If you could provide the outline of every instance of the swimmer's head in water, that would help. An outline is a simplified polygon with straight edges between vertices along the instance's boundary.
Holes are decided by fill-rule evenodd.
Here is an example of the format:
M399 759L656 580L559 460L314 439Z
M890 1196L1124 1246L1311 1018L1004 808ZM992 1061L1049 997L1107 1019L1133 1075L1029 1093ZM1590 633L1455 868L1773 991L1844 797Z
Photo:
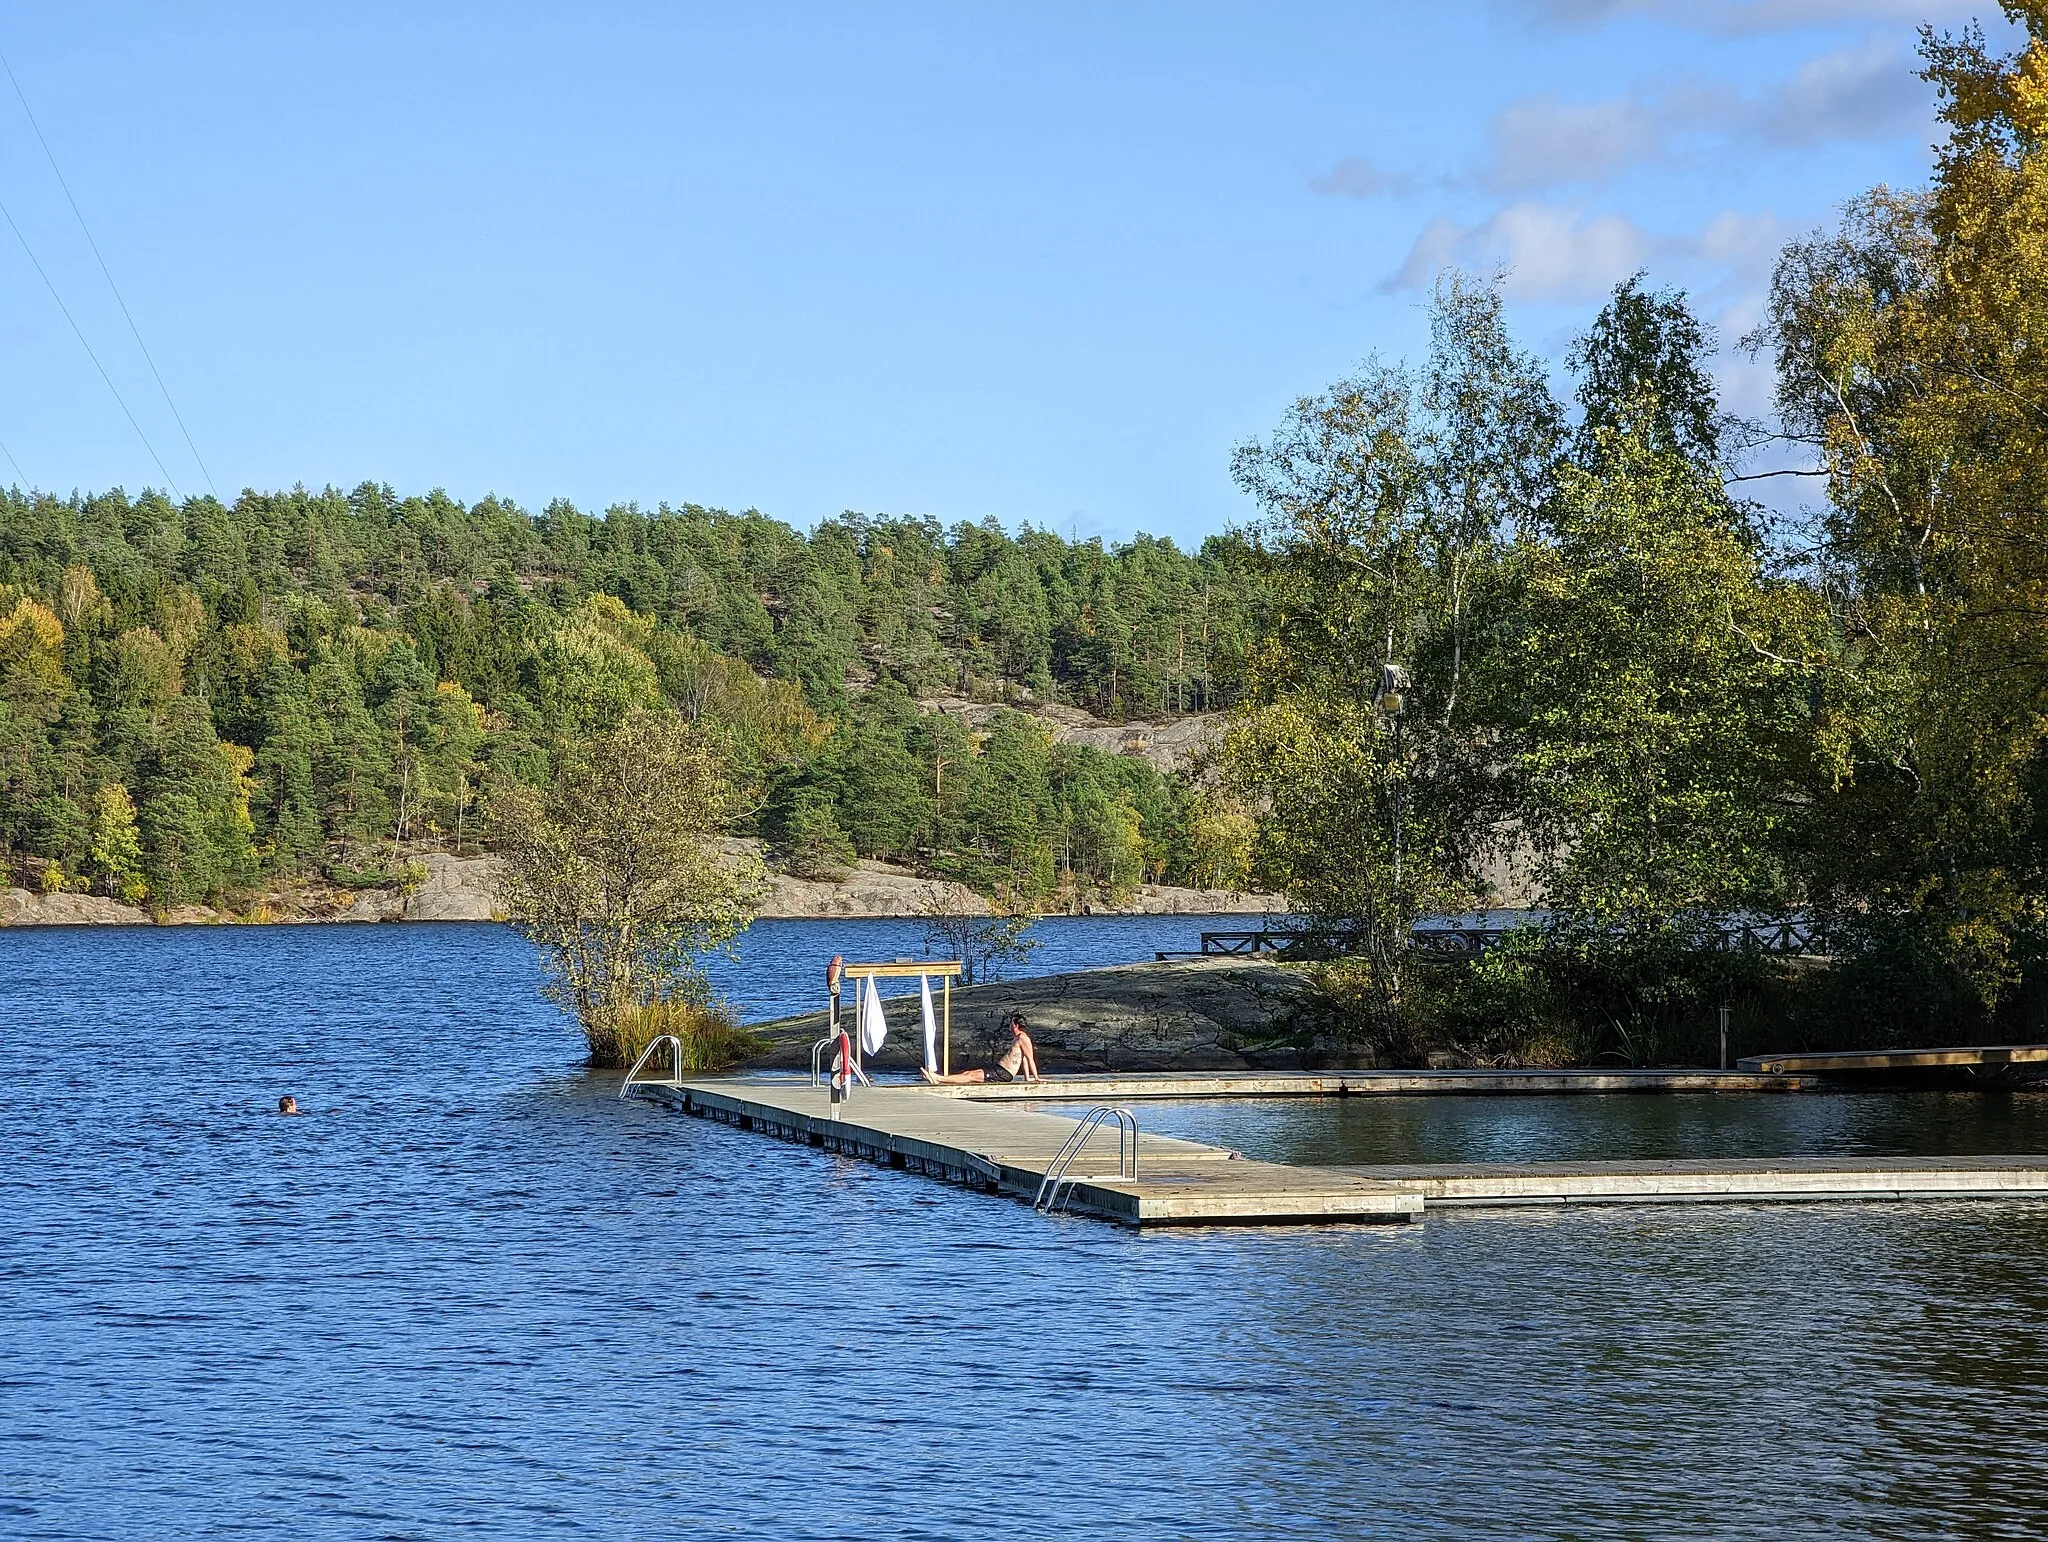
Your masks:
M295 1097L291 1095L284 1095L279 1098L277 1112L282 1115L294 1115L300 1112Z

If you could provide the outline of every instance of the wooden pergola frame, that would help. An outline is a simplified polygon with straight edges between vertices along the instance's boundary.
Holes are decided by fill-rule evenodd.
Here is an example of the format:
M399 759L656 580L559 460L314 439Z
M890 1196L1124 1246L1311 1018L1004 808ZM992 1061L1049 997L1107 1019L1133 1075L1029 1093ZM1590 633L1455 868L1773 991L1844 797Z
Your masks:
M958 960L915 962L899 960L887 963L846 963L841 967L840 981L888 978L937 977L942 979L942 1015L943 1033L941 1059L941 1074L950 1075L950 994L952 981L964 973L964 963ZM830 991L830 1020L835 1027L840 1021L840 986L835 982Z

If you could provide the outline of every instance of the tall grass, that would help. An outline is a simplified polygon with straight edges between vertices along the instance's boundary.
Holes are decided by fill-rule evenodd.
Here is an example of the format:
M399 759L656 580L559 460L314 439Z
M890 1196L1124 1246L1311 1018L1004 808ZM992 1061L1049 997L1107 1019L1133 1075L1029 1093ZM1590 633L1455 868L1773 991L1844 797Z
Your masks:
M592 1066L620 1069L631 1067L651 1042L661 1035L674 1035L682 1045L682 1074L712 1074L730 1070L767 1049L767 1038L741 1026L727 1008L707 1006L676 999L663 999L621 1013L609 1031L594 1027L588 1030ZM652 1068L666 1069L671 1063L669 1050L658 1051Z

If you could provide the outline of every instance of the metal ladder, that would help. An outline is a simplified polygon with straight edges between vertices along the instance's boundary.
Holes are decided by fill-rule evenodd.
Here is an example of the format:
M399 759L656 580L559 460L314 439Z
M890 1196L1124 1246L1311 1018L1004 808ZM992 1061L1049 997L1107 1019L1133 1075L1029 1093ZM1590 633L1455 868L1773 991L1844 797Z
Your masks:
M622 1100L626 1097L635 1077L663 1043L673 1047L674 1072L669 1084L674 1085L683 1079L683 1049L678 1036L671 1034L657 1035L649 1042L625 1077L618 1095Z
M819 1040L812 1047L811 1086L815 1088L822 1085L821 1060L824 1051L837 1042L838 1034L833 1034ZM849 1068L852 1076L861 1086L873 1086L856 1060Z
M1065 1203L1070 1203L1074 1184L1088 1177L1105 1175L1077 1174L1070 1171L1096 1129L1112 1118L1117 1122L1119 1148L1117 1177L1134 1181L1138 1174L1138 1125L1134 1114L1127 1108L1102 1105L1090 1110L1048 1166L1034 1201L1034 1209L1049 1214L1057 1213Z

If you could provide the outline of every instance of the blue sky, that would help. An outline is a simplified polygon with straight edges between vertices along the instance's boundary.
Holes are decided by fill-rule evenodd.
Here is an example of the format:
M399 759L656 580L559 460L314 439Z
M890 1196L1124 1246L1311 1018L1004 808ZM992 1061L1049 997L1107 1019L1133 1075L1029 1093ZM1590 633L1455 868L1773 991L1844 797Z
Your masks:
M0 6L0 42L218 491L374 480L462 497L751 506L803 526L844 509L1195 540L1249 514L1226 474L1230 448L1367 355L1415 351L1428 277L1444 264L1507 269L1513 321L1527 342L1554 357L1630 270L1687 288L1730 339L1754 323L1775 251L1867 185L1924 180L1933 120L1911 53L1919 21L1950 27L1997 8L1926 0L1461 0L1395 4L300 6ZM0 437L29 483L50 489L206 485L9 86L0 78L0 197L164 464L161 472L13 235L0 227ZM1723 367L1736 406L1762 408L1769 381L1733 356Z

